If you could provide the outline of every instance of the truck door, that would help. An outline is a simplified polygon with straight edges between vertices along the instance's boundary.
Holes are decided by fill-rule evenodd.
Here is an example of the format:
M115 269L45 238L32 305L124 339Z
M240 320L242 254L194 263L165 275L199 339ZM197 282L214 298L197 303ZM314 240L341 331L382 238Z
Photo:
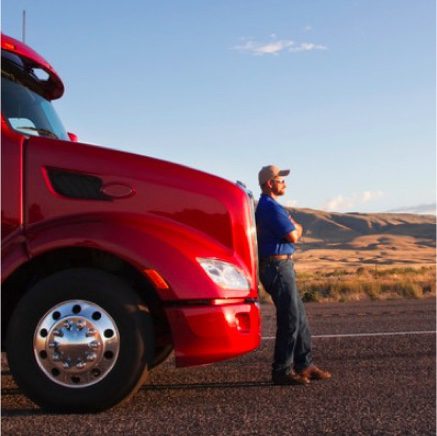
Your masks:
M23 203L22 176L23 168L22 164L23 160L23 148L24 136L14 132L6 125L6 121L2 118L1 149L1 212L2 224L1 228L2 234L2 248L6 249L5 242L11 242L14 238L14 234L18 235L22 231L23 221L22 207Z

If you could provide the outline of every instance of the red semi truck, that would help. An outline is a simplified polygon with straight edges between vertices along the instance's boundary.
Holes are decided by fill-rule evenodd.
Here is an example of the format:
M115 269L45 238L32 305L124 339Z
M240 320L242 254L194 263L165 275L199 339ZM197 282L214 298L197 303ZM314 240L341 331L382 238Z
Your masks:
M29 47L2 34L1 202L2 226L2 349L6 351L11 372L21 389L36 403L51 410L92 412L106 409L130 397L146 380L149 370L163 361L174 350L176 366L205 364L234 357L255 349L260 343L256 236L252 199L244 187L194 169L152 158L80 143L74 135L66 132L50 101L60 98L64 91L62 80L48 62Z

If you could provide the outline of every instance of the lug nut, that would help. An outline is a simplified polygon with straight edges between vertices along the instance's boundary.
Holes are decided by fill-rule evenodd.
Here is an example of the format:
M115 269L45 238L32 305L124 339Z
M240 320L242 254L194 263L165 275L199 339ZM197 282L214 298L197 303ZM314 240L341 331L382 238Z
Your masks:
M58 361L60 360L60 356L59 353L54 353L52 356L52 361Z
M91 352L87 354L87 361L93 361L97 358L97 354L93 352Z
M96 335L97 331L97 330L93 328L89 328L86 334L86 337L90 337Z
M89 347L93 349L95 349L99 348L101 344L99 344L101 343L97 341L93 341L89 343Z

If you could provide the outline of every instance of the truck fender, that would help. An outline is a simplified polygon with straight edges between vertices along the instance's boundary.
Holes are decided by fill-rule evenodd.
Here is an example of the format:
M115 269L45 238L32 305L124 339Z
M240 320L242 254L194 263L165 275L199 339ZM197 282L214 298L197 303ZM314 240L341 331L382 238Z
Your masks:
M195 259L199 257L217 257L236 263L231 251L219 243L193 229L167 219L153 216L145 218L143 214L139 220L134 217L116 217L110 220L106 217L96 216L76 217L33 226L26 231L30 256L35 257L56 249L71 247L87 247L110 253L123 259L147 276L147 270L153 269L164 279L169 287L157 289L161 301L173 301L222 298L229 297L229 292L218 287L211 281ZM246 297L249 291L232 291L232 297Z

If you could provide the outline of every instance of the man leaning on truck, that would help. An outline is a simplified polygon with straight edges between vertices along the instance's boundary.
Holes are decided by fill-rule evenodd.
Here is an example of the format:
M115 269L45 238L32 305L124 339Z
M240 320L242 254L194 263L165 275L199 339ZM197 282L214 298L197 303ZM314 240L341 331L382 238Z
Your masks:
M293 254L295 250L295 243L302 237L303 229L277 201L278 197L285 195L286 185L283 177L289 174L291 170L281 170L276 166L270 165L262 168L259 173L259 182L262 192L256 211L256 218L260 265L260 279L265 289L271 296L276 308L277 327L272 374L273 383L279 385L307 385L312 380L328 380L332 374L319 368L312 363L311 342L311 336L304 307L297 288L293 260Z

